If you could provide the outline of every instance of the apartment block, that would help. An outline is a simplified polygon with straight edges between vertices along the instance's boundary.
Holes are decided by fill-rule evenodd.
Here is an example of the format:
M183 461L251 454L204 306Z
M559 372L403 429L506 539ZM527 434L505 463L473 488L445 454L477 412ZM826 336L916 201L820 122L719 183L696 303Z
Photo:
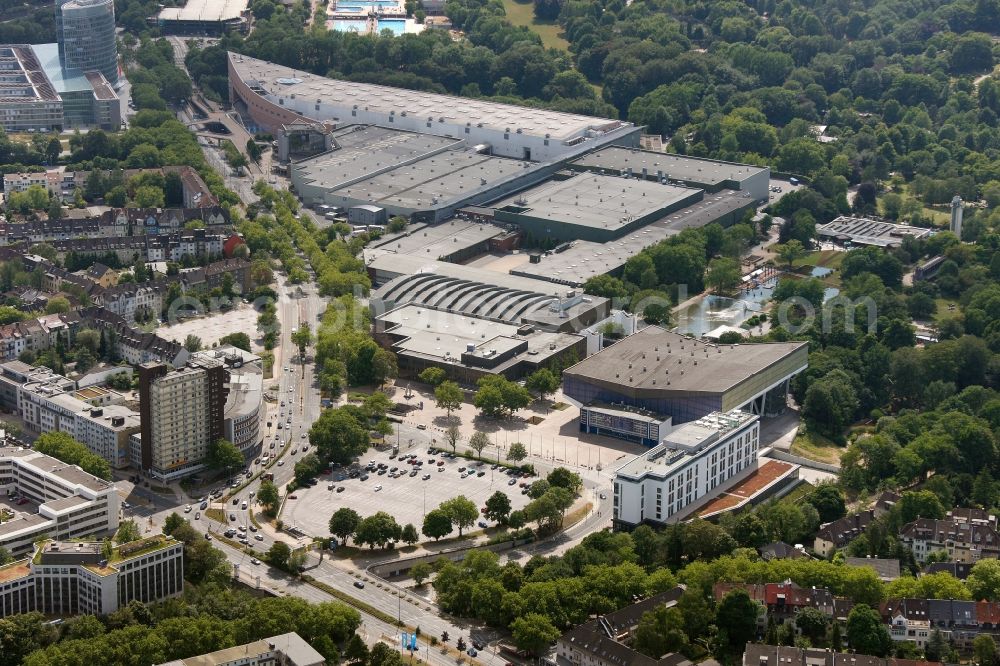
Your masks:
M141 458L138 462L143 470L162 481L172 481L192 474L201 469L210 443L225 437L226 373L224 362L214 359L201 357L190 359L186 365L175 369L163 363L145 363L139 366L141 432Z

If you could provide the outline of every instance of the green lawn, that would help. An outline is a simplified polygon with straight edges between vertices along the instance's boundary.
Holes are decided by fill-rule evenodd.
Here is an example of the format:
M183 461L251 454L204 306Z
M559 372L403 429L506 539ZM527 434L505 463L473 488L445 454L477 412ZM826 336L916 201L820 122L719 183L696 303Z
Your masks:
M833 442L817 434L807 433L795 437L790 450L792 454L820 462L831 464L839 464L841 453L845 450Z
M508 20L514 25L527 27L539 35L545 47L568 51L569 42L562 36L562 28L556 22L546 21L537 21L534 16L533 9L533 2L521 2L517 0L505 0L503 2Z
M954 317L960 315L961 311L958 307L956 301L944 298L937 298L935 301L937 308L934 318L937 321ZM949 309L949 306L954 306L954 309Z
M805 265L823 267L834 269L839 269L846 253L838 250L823 250L813 252L800 259L796 260L795 265L800 266Z

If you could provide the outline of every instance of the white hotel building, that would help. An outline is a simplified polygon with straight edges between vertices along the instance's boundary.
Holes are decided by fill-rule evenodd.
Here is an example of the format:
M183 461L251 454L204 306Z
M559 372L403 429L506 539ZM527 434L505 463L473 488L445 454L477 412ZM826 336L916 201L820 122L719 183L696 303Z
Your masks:
M0 447L0 492L26 499L28 503L16 506L17 516L0 524L0 545L16 556L22 556L32 551L35 541L44 536L61 540L113 534L118 528L120 513L120 496L113 484L51 457L35 451L18 447Z
M617 529L629 529L643 523L662 524L676 522L690 515L706 501L714 497L756 469L759 443L759 416L738 410L728 412L714 412L694 421L681 425L664 437L660 444L632 459L617 470L614 482L614 524Z

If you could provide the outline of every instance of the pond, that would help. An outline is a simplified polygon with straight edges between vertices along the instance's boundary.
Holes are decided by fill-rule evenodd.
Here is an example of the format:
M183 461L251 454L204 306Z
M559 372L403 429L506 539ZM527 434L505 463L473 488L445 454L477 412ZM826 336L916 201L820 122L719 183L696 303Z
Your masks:
M772 280L754 289L747 291L739 299L711 294L690 305L683 311L677 315L675 332L698 337L722 325L737 327L764 309L774 290L778 280ZM810 274L814 277L822 277L831 273L831 268L815 267ZM824 302L837 296L840 292L838 288L828 287L824 291Z

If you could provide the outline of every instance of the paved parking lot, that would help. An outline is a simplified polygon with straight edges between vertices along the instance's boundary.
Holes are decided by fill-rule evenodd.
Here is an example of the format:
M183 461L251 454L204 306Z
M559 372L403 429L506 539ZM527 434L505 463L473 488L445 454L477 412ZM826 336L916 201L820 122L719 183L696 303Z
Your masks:
M419 451L424 464L421 472L415 478L408 475L397 478L371 473L367 481L347 478L339 482L335 481L337 470L333 476L322 475L316 486L295 491L296 500L287 500L281 516L286 525L293 525L313 536L329 536L328 525L330 516L340 507L350 507L364 517L383 510L393 515L401 526L411 523L420 531L425 513L432 510L446 500L462 494L481 508L488 497L498 490L502 490L510 496L513 509L522 509L529 500L518 485L508 485L510 478L500 469L493 471L488 463L480 468L487 473L482 477L472 476L462 479L458 469L473 464L462 458L446 459L442 471L431 471L427 462L431 457L424 448ZM364 464L371 460L411 470L412 466L389 458L389 452L376 452L372 450L361 459ZM331 483L345 488L344 492L338 493L327 488ZM431 474L431 480L423 481L424 474ZM441 455L435 455L436 460L442 460ZM381 491L374 490L381 485Z
M167 339L183 343L189 333L200 337L203 348L209 348L221 338L233 332L245 332L250 336L252 344L256 345L258 336L256 322L258 314L252 306L241 302L236 308L227 312L192 318L172 325L163 325L156 330L157 334Z

